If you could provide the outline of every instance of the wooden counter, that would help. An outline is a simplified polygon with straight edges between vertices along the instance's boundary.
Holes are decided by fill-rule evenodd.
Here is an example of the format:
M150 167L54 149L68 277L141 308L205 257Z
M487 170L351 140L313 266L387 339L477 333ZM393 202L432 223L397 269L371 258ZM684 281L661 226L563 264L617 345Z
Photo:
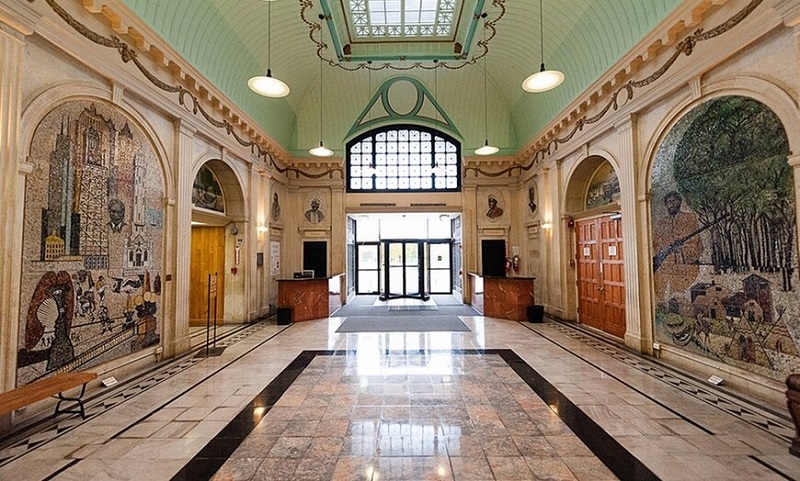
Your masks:
M472 306L485 316L489 317L519 321L527 321L527 307L534 304L534 277L500 277L490 276L484 277L479 274L469 272L469 277Z
M297 322L328 317L342 305L341 292L341 286L342 274L323 278L278 279L278 308L289 308L293 310L292 321Z

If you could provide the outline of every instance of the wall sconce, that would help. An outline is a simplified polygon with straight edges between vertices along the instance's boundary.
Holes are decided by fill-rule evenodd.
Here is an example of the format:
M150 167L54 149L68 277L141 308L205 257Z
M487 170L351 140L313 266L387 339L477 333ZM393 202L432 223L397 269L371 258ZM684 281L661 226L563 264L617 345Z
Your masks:
M553 226L552 223L548 222L544 222L546 223L542 223L541 226L543 229L550 230L552 227Z
M260 226L257 228L257 232L260 237L263 237L268 231L269 230L268 227L264 226Z

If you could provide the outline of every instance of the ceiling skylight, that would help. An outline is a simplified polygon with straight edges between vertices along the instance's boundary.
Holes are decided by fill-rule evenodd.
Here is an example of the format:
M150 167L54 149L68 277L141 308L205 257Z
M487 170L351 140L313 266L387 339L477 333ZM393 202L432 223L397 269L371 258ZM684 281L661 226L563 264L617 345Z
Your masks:
M453 31L457 0L349 0L350 14L356 37L364 39L373 38L408 38L431 37L446 37L451 35Z

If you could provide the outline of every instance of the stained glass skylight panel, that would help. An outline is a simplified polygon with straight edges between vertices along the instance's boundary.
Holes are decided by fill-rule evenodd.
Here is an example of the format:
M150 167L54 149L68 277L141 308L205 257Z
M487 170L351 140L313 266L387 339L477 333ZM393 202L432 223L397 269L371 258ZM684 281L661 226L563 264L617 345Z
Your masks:
M415 38L420 37L445 37L450 36L454 28L455 11L457 0L349 0L350 15L356 36L364 38L391 37Z

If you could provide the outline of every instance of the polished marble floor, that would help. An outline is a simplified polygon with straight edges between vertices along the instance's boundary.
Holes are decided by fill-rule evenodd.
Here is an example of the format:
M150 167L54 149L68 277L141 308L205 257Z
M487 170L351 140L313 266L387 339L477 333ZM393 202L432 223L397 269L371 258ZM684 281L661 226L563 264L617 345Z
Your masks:
M219 356L187 355L90 394L86 421L74 416L45 419L0 440L0 479L5 480L181 480L372 480L662 479L669 480L800 479L800 460L787 452L794 430L782 407L754 403L728 390L711 386L593 334L561 323L530 324L463 315L470 332L335 333L343 318L336 317L281 326L266 322L226 330L218 346L225 348Z

